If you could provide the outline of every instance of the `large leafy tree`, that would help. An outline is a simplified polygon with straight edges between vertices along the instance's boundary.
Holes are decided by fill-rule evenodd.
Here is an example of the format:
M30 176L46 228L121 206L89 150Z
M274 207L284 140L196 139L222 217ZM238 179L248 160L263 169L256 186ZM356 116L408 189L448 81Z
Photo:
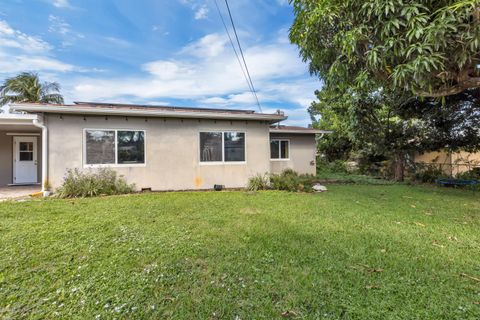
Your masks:
M6 79L0 87L0 105L4 105L8 103L31 102L60 104L65 101L60 93L60 85L55 82L41 82L37 74L35 73L25 72L11 78Z
M442 97L459 93L467 89L480 87L480 0L292 0L295 12L295 19L290 32L290 40L300 48L300 53L304 60L309 62L311 72L321 77L326 87L346 87L357 86L367 79L375 80L379 87L388 87L398 91L400 89L417 95L429 97Z
M324 128L331 129L335 132L332 136L320 141L319 148L328 158L335 159L347 158L353 155L368 168L372 163L390 159L392 176L398 180L402 180L404 168L409 155L416 152L423 152L444 149L454 152L459 150L476 151L480 150L480 89L468 89L461 93L449 96L442 102L434 98L420 98L404 96L382 90L368 94L357 93L351 94L335 94L333 90L317 92L319 100L313 103L310 108L313 119L321 115L316 125Z

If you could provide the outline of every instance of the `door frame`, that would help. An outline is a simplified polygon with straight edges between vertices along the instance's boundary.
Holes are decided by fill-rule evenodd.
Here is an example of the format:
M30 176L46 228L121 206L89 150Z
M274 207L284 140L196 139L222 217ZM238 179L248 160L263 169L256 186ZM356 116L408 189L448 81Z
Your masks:
M39 179L38 170L38 136L35 134L21 134L13 136L12 143L13 150L12 157L12 185L31 185L38 184ZM35 163L36 170L35 173L35 181L27 182L23 182L17 183L16 181L17 163L16 159L18 155L17 152L17 143L22 142L18 140L27 139L33 141L34 148L33 153L33 160ZM32 141L27 141L30 142Z

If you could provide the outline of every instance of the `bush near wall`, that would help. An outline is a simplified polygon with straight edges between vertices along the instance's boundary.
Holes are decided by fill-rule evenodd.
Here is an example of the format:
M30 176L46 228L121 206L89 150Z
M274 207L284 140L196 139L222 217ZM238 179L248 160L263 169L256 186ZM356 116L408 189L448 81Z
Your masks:
M251 191L264 190L272 189L275 190L281 190L293 192L311 192L314 190L312 188L315 182L316 178L314 175L300 174L290 169L285 169L282 173L278 174L273 174L257 175L249 179L247 189Z
M415 167L411 176L412 179L417 182L428 183L434 183L438 179L446 176L440 166L436 164L426 164L420 163L415 165Z
M135 189L135 185L127 183L125 179L117 174L114 170L107 168L103 168L95 170L81 171L78 169L68 170L65 176L62 186L56 190L57 196L61 198L91 197L105 195L114 195L132 193Z

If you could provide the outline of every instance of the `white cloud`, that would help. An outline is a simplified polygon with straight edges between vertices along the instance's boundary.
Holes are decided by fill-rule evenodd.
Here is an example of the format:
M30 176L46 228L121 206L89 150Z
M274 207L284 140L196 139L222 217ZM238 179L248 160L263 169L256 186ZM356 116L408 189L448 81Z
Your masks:
M183 48L180 53L195 56L201 58L210 58L215 57L222 53L224 50L228 40L226 36L224 36L214 33L205 36Z
M159 79L164 80L173 80L178 77L179 74L184 74L185 76L192 75L192 66L180 62L159 60L147 63L142 66L142 69L153 75Z
M51 33L55 33L59 35L64 39L61 43L62 48L70 47L74 45L78 39L82 39L86 37L82 34L71 30L71 26L62 18L51 14L48 19L50 23L48 30Z
M14 29L5 21L0 20L0 74L11 74L26 71L43 71L64 72L77 70L73 65L59 61L51 56L52 46L38 37L28 35L20 31Z
M179 1L182 5L189 6L194 12L194 19L197 20L203 20L208 18L209 11L210 11L207 5L205 0L179 0Z
M13 57L14 56L8 56L2 57L2 54L0 54L0 67L1 73L15 73L27 71L52 71L63 72L72 71L76 68L74 66L66 63L64 63L55 59L43 56L33 56L21 55Z
M58 33L62 35L66 35L71 32L70 25L67 23L61 18L57 16L53 15L49 15L48 19L50 23L50 25L48 29L49 32L54 33Z
M50 50L51 46L40 38L28 35L12 28L9 25L6 21L0 20L0 47L6 47L20 49L26 51L37 52Z
M228 44L223 36L216 34L210 34L188 45L175 55L175 59L151 61L142 65L141 69L146 73L142 76L123 78L80 78L73 87L74 100L87 100L118 101L127 96L138 100L175 99L195 100L197 106L226 107L256 109L256 103L247 85L236 58L231 50L226 50ZM289 123L304 124L310 122L306 109L315 98L313 91L319 87L318 79L304 79L308 68L298 59L298 53L292 45L281 42L275 42L270 44L253 46L245 50L245 55L259 99L264 108L264 112L274 112L277 108L270 110L267 105L283 105L291 119Z
M108 37L104 37L105 40L117 46L127 47L131 46L131 43L123 39L118 38L110 36Z
M277 3L282 6L286 6L289 5L289 0L277 0Z
M71 3L70 5L69 0L51 0L51 4L56 7L59 8L69 8L71 7Z
M204 5L197 9L194 16L195 20L200 20L209 18L208 17L209 9Z

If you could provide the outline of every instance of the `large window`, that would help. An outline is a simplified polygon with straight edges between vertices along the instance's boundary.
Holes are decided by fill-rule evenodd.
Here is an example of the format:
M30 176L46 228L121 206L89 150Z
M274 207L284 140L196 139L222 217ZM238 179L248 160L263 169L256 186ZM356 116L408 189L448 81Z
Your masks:
M278 160L280 159L287 160L289 159L289 140L273 139L275 140L271 140L270 145L271 160Z
M145 131L133 130L107 130L87 129L85 132L85 165L126 165L145 164Z
M232 132L200 132L200 162L245 162L245 132Z

